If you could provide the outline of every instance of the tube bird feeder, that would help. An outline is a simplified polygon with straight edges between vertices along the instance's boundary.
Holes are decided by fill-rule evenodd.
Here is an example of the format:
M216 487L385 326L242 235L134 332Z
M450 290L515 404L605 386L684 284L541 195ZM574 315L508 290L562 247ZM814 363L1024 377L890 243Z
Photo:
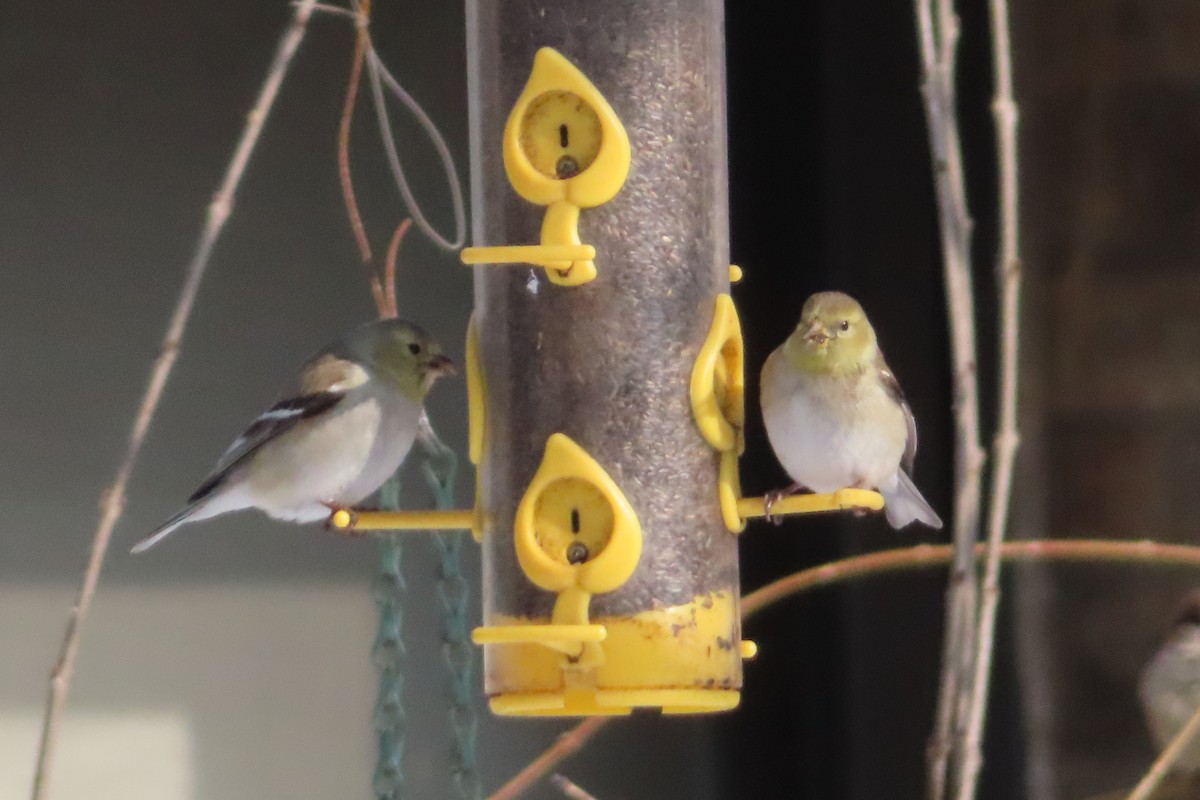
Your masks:
M478 469L484 576L484 624L474 638L485 646L485 687L496 713L522 715L621 714L642 706L678 713L725 710L738 704L742 659L753 647L740 639L737 540L726 525L718 492L722 455L700 430L693 407L693 374L729 285L722 3L718 2L473 0L468 5L473 240L463 259L476 265L475 292L472 438ZM725 362L741 351L717 344L718 356L697 381L719 412L740 405L740 359L734 388ZM734 476L741 431L734 429L724 451L733 453Z

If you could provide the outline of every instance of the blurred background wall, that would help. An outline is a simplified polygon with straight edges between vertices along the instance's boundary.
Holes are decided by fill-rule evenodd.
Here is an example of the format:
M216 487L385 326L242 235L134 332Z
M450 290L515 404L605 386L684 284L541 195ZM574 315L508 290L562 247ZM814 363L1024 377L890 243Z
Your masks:
M1195 544L1199 537L1200 479L1200 190L1200 7L1190 2L1099 1L1017 5L1017 86L1023 107L1027 298L1030 304L1024 355L1027 371L1025 497L1043 499L1038 509L1018 508L1034 535L1160 540ZM1133 691L1137 675L1167 634L1184 594L1197 583L1194 572L1117 567L1024 569L1020 587L1037 599L1022 606L1020 622L1030 657L1021 673L1040 700L1030 744L1040 766L1032 776L1041 796L1080 797L1132 783L1154 756Z
M178 363L133 482L84 644L56 781L56 798L316 798L369 796L374 547L246 514L207 523L136 559L126 549L178 505L229 442L314 348L374 313L338 193L334 141L354 33L345 19L317 15L284 86L207 277ZM44 688L96 517L96 499L110 481L198 227L289 12L284 2L183 5L121 0L101 5L0 4L0 368L0 797L26 792ZM1188 1L1082 0L1050 4L1014 3L1016 77L1022 120L1026 281L1024 436L1013 535L1110 536L1193 541L1198 467L1200 159L1200 14ZM762 360L789 331L808 292L844 288L864 303L922 424L917 480L935 507L949 518L950 402L938 244L910 6L853 0L778 7L734 3L727 9L733 257L748 273L735 293L747 331L751 392ZM613 726L563 771L602 799L656 797L918 798L938 670L943 579L933 572L883 578L790 601L747 625L763 654L748 667L742 710L715 719L634 719ZM1008 578L982 797L1071 800L1132 783L1153 754L1133 697L1137 672L1163 636L1189 576L1139 568L1025 568ZM443 129L467 172L462 4L377 4L373 31L382 56ZM406 547L408 775L412 798L449 798L448 730L431 546ZM961 108L976 234L982 342L992 327L993 175L985 5L964 2ZM833 557L946 537L917 529L894 533L881 520L825 519L754 528L742 543L744 588ZM401 309L431 327L457 359L471 299L469 272L413 234L401 254ZM554 739L565 723L492 719L480 699L483 785L493 788ZM360 202L377 250L403 215L367 113L358 114L353 152ZM450 208L431 149L408 117L395 114L399 142L418 195L444 229ZM751 401L744 488L755 493L784 484ZM465 386L440 385L429 407L435 423L460 453L465 445ZM995 358L983 349L979 369L989 387ZM474 550L467 549L468 581L478 582ZM418 480L409 479L412 502L426 502Z

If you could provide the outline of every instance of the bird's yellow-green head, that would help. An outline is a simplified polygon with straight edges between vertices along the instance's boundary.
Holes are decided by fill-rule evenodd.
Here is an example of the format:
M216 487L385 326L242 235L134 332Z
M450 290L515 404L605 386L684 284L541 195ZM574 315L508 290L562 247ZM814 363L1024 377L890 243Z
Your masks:
M370 323L356 330L346 342L351 354L368 366L381 378L393 381L404 394L416 400L421 400L439 377L455 373L453 362L441 352L440 345L424 329L408 321L392 319Z
M851 296L838 292L823 292L812 295L804 304L799 323L784 345L784 352L789 362L799 370L831 374L843 374L864 369L873 363L877 352L876 335L861 306Z

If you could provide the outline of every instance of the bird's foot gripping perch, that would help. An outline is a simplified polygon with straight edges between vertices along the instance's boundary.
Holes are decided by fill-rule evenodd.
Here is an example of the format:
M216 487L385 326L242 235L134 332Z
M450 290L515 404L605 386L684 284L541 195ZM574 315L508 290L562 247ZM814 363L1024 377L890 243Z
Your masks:
M805 488L801 483L794 482L785 488L771 491L766 493L763 498L764 514L763 513L764 520L777 526L782 524L782 516L774 515L772 511L775 505L785 497L793 495Z

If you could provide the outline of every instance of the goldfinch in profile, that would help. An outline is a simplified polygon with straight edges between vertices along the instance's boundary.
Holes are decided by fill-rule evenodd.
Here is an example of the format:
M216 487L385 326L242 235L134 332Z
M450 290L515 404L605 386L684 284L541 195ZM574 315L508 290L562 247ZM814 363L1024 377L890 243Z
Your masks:
M936 529L944 524L909 478L918 444L914 417L878 346L875 332L858 302L842 292L825 292L812 295L803 306L800 322L789 338L767 358L761 374L760 397L766 432L777 458L795 483L789 489L767 495L768 508L782 496L803 488L823 494L846 488L876 489L884 497L887 520L897 530L916 520Z
M335 509L351 506L377 490L401 465L416 438L424 398L438 377L454 372L452 361L441 353L439 346L422 328L399 319L365 324L318 353L303 367L297 385L247 427L180 511L132 549L136 553L147 550L182 525L236 510L257 508L278 519L306 522L326 518Z

